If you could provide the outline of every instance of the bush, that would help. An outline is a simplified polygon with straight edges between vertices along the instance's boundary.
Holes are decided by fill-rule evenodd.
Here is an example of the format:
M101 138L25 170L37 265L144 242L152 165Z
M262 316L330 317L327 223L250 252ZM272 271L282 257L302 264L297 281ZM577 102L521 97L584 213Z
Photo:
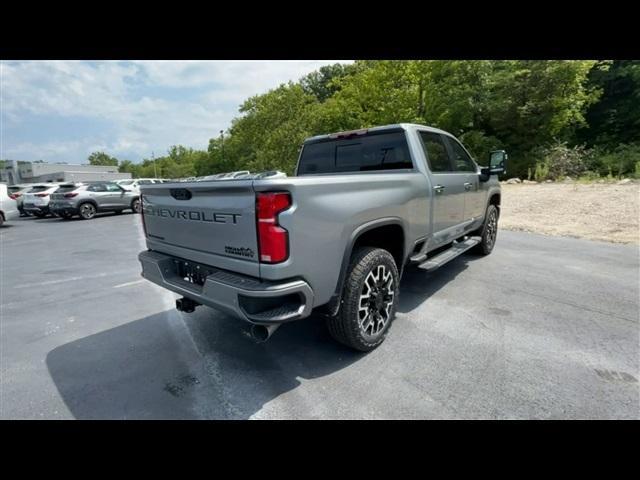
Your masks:
M610 173L619 178L628 175L638 176L638 163L640 163L640 144L621 144L614 149L609 151L602 149L596 149L594 156L595 165L598 172L602 175Z
M566 176L577 177L583 174L589 170L593 163L593 152L584 146L575 146L571 148L567 146L566 142L560 142L539 151L542 160L535 163L534 178L537 181L543 181L548 179L555 180L563 179Z

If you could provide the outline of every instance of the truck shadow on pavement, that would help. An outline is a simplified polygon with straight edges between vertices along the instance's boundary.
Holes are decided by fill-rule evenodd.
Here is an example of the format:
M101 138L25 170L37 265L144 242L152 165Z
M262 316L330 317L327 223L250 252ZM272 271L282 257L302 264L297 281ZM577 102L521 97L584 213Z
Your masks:
M434 271L429 272L413 267L406 268L402 277L400 289L400 301L397 308L397 313L408 313L417 308L429 298L450 282L452 282L457 276L468 268L468 264L483 258L471 253L465 253L456 258Z
M353 351L335 342L330 336L320 315L315 315L303 321L290 323L279 329L267 343L259 344L250 338L248 326L239 320L208 308L199 308L195 313L186 315L173 310L168 310L91 335L55 348L47 356L46 362L53 381L73 416L79 419L247 419L260 411L259 417L311 418L331 416L331 412L322 412L322 406L308 400L295 390L302 382L326 376L346 368L363 358L365 354ZM413 310L466 268L466 263L474 257L465 255L433 273L408 270L402 282L402 291L398 312L405 313ZM283 395L287 395L281 406L269 408L269 402ZM332 395L330 389L314 391L316 400L323 395Z
M322 318L314 316L302 322L296 322L283 326L267 343L257 344L248 334L248 329L243 322L210 309L200 309L195 313L187 316L171 310L153 315L65 344L49 352L46 361L50 374L61 396L74 417L80 419L193 419L197 418L248 419L270 401L300 385L298 378L311 379L324 376L344 368L363 356L335 343L326 331ZM309 417L310 408L300 404L300 410L286 416Z

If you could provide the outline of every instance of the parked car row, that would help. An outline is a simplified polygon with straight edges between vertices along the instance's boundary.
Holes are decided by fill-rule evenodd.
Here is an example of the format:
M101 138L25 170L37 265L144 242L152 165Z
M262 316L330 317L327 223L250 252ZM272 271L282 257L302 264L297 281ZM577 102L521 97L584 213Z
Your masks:
M93 218L98 212L112 212L121 213L125 210L131 210L135 213L139 213L141 209L139 188L135 185L120 185L115 182L100 181L92 182L53 183L7 186L3 183L0 195L4 192L2 199L2 221L10 220L10 216L7 212L15 210L17 214L32 215L42 218L51 215L66 219L76 216L86 220Z

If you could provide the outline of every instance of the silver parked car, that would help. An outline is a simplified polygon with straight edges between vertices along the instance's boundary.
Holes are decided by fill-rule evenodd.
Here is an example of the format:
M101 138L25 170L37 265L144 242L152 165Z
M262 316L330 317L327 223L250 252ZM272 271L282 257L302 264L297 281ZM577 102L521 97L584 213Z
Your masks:
M99 212L112 211L120 214L125 210L129 209L138 214L141 208L139 193L124 188L113 182L96 182L94 183L81 183L63 184L52 197L49 207L51 212L65 219L69 219L76 215L85 220L93 218Z

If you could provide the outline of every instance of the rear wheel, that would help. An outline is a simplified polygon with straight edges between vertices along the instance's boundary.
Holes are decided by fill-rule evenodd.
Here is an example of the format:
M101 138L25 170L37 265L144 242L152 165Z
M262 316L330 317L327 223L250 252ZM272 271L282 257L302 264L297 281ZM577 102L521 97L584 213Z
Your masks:
M139 199L134 199L131 205L131 208L134 213L140 213L141 209L141 204Z
M84 220L92 219L95 215L96 213L96 209L94 205L90 203L84 203L79 206L79 211L80 217Z
M72 218L72 214L68 213L60 213L59 216L64 220L68 220Z
M40 212L34 212L34 215L38 218L42 218L46 217L46 213Z
M337 315L329 318L327 322L330 333L338 341L354 349L365 352L373 350L383 342L395 316L396 306L399 290L399 274L393 257L387 250L371 247L361 247L353 254L343 292L341 305Z

